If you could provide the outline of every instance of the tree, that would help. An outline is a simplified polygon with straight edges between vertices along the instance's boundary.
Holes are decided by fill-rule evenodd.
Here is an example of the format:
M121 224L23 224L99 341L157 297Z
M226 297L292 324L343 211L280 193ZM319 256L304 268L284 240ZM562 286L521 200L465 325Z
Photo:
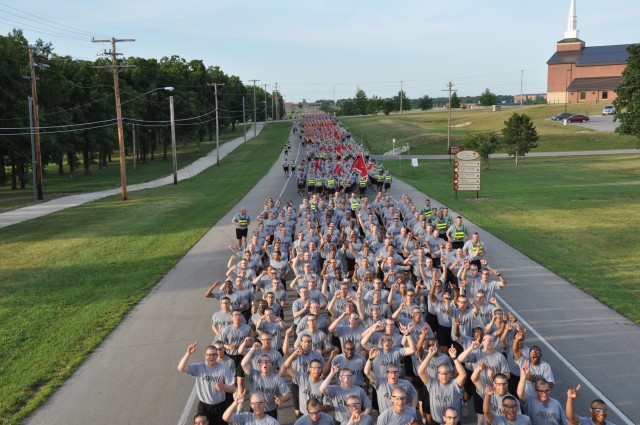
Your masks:
M500 144L500 141L497 134L493 132L487 132L485 133L471 134L467 136L464 142L464 149L473 150L477 151L484 160L485 168L489 169L489 156L497 150Z
M519 155L525 156L530 150L537 147L538 134L528 115L524 114L513 113L511 117L505 122L505 128L502 129L505 147L509 156L515 156L516 167L519 167Z
M358 89L354 101L354 113L358 115L364 115L368 114L369 105L368 104L369 100L366 94L362 89Z
M451 96L451 101L450 108L460 108L461 104L461 102L456 92L453 92Z
M391 99L385 99L383 105L383 111L385 115L389 115L394 109L394 101Z
M478 103L483 106L489 106L496 105L498 101L497 96L494 94L487 88L481 95L478 100Z
M433 99L431 99L428 95L422 96L424 97L419 98L418 104L421 110L429 110L433 108Z
M411 103L409 99L404 91L399 91L397 95L393 97L394 107L394 111L399 112L400 110L400 101L402 98L402 109L403 111L407 111L411 110Z
M640 148L640 45L631 45L626 49L629 53L627 61L627 66L622 74L622 80L620 84L616 89L617 98L612 102L616 108L617 114L613 120L620 120L620 125L615 131L620 134L629 135L633 135L638 138L637 147Z

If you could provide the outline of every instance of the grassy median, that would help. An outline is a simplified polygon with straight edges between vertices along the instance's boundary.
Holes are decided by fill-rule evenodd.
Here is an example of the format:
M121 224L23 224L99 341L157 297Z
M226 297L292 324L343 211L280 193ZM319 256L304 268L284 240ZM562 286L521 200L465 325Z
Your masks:
M263 177L281 152L282 144L291 128L291 124L271 124L261 132L256 141L250 141L222 159L220 167L212 167L194 178L182 181L178 185L133 192L128 201L122 202L116 196L8 227L0 231L0 247L3 253L0 263L0 371L0 423L16 424L53 392L120 321L125 314L178 262L183 255Z

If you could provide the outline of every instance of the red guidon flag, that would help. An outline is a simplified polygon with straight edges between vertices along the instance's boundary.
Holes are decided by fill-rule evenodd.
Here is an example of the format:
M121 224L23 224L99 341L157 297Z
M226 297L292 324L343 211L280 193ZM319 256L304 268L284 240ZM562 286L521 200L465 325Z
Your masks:
M363 155L361 154L358 158L353 164L353 168L358 170L360 173L362 178L364 178L368 177L368 173L366 165L364 159Z

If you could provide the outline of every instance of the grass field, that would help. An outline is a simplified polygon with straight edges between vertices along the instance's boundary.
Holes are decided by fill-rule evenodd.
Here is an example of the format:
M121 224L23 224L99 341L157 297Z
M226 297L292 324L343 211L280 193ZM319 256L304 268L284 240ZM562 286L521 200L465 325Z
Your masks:
M91 164L90 175L84 175L82 166L76 170L73 177L69 177L69 169L65 162L65 175L59 175L57 164L50 164L43 169L43 192L45 201L71 194L96 191L120 187L119 153L115 151L112 156L113 161L101 170L97 167L97 163ZM162 146L155 153L155 158L152 162L148 155L146 164L138 161L137 169L133 168L133 156L126 157L127 185L150 181L172 173L171 150L169 146L167 161L163 159ZM7 182L4 186L0 186L0 212L34 203L32 177L30 173L27 178L27 189L11 190L11 181ZM215 141L203 141L198 152L194 140L183 143L180 139L177 144L177 158L178 168L185 166L206 155L217 146ZM220 145L242 135L242 127L238 127L233 133L228 129L220 133Z
M536 151L548 152L608 149L636 149L637 139L631 136L622 136L612 133L605 133L573 126L565 126L548 118L564 111L564 106L535 105L522 108L507 108L497 112L486 109L452 111L451 146L463 145L464 139L468 134L487 131L501 132L505 122L513 112L523 112L531 117L540 137ZM357 140L366 142L373 154L380 154L392 150L392 139L396 138L396 147L410 145L410 154L445 154L447 145L447 130L448 112L443 110L437 111L410 111L409 113L345 119L343 123L352 133ZM576 113L597 114L601 113L602 105L584 104L569 110Z
M0 319L0 423L16 424L53 392L121 320L124 314L136 304L152 288L204 233L232 208L266 173L282 150L282 142L290 130L290 124L273 124L264 129L255 142L251 141L222 160L220 167L213 167L193 178L183 181L177 186L170 186L136 192L136 196L124 203L116 196L2 229L0 233Z
M421 161L418 168L411 167L409 161L385 161L393 174L460 213L472 221L595 297L635 322L640 324L640 280L637 271L640 266L640 246L636 232L640 225L640 156L616 156L595 157L526 158L517 169L512 159L495 159L491 161L491 169L482 171L482 190L477 200L475 192L459 192L457 200L453 188L453 166L447 161Z

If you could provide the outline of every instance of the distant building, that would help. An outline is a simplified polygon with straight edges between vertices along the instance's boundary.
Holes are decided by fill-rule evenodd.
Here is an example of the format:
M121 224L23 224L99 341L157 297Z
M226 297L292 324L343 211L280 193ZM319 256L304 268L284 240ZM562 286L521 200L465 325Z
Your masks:
M533 94L530 94L514 95L514 104L519 104L522 97L523 102L531 101L535 101L540 97L546 100L547 100L547 93L537 93Z
M564 38L557 43L557 49L555 53L548 61L548 79L547 100L549 104L568 103L604 102L609 103L616 98L615 88L622 82L622 73L626 67L628 56L627 48L630 44L586 47L584 42L578 38L576 7L576 0L571 0L568 23Z

